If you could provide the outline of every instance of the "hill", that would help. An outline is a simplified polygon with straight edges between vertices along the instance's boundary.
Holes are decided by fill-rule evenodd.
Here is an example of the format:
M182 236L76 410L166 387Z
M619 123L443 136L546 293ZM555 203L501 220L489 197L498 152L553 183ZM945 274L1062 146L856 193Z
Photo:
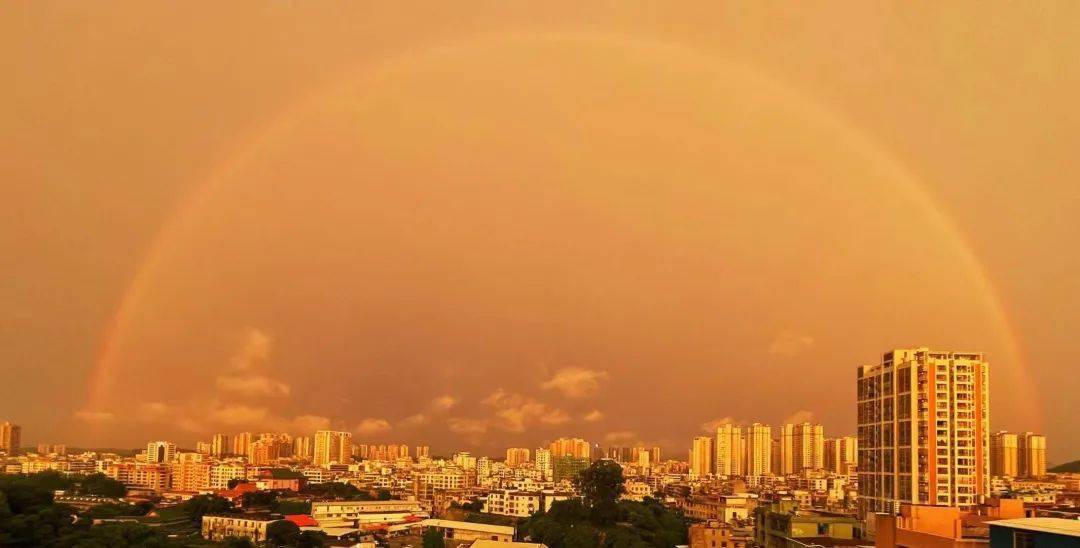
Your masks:
M1080 473L1080 460L1076 460L1053 467L1049 469L1048 472L1059 473Z

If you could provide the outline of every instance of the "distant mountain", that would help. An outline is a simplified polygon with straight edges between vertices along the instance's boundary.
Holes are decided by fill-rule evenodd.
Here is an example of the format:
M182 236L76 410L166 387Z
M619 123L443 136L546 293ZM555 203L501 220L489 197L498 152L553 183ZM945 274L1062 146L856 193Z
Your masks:
M1061 473L1080 473L1080 460L1074 460L1074 461L1065 463L1054 467L1049 469L1048 472Z

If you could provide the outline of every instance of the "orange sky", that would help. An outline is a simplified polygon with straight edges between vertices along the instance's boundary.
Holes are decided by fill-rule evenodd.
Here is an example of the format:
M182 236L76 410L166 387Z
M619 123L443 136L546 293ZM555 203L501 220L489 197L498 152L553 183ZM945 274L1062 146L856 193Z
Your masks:
M921 345L986 352L992 364L992 427L1046 432L1051 462L1078 457L1080 430L1063 418L1076 415L1079 283L1077 151L1080 146L1080 7L1075 4L687 3L676 9L625 3L618 10L567 3L395 3L382 7L330 3L170 4L37 2L5 5L0 20L0 58L10 84L0 89L0 193L9 214L1 216L0 372L5 378L0 418L21 423L26 441L126 446L165 436L187 445L220 430L346 428L363 441L397 441L488 452L568 434L596 441L658 443L679 452L703 425L719 418L774 423L811 414L833 436L854 431L854 369L890 348Z

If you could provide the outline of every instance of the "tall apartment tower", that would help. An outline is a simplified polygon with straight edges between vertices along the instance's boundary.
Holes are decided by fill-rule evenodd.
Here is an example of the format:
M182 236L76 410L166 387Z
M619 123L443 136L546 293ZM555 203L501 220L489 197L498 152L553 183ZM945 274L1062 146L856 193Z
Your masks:
M700 436L693 439L690 452L690 477L697 478L703 477L712 473L714 469L713 460L713 438L706 436Z
M1044 436L1035 434L1031 432L1018 435L1018 461L1019 475L1030 478L1038 478L1046 475L1046 440Z
M549 448L553 457L569 456L587 459L591 457L591 448L588 442L579 438L559 438L550 444Z
M871 513L896 513L902 501L921 504L968 507L978 504L989 492L990 467L989 430L989 366L981 353L936 351L925 348L897 349L885 353L880 364L857 368L857 393L859 517L865 519Z
M0 450L10 456L16 455L19 451L21 444L21 426L5 421L0 424Z
M323 466L332 463L347 464L352 462L352 451L351 434L347 432L323 430L316 431L313 455L313 463L317 466Z
M795 473L795 462L794 455L795 451L794 440L794 435L795 425L791 424L783 424L778 429L778 438L777 442L778 454L774 468L774 474L780 476L785 476Z
M743 464L745 452L743 446L742 427L725 424L718 427L713 451L716 470L716 475L725 477L732 476L742 476L744 472Z
M746 428L745 441L745 475L752 476L768 475L772 467L772 430L771 426L755 423Z
M299 436L293 439L293 455L298 458L307 461L311 461L313 454L313 439L308 436Z
M216 457L220 457L225 454L229 453L231 449L229 436L224 434L214 434L210 443L210 454Z
M793 454L793 468L796 473L809 469L824 469L824 435L822 425L815 425L808 423L794 425L792 438Z
M990 443L990 453L991 475L1015 477L1019 476L1019 467L1018 438L1017 434L1002 431L991 434Z
M174 459L177 449L174 443L166 441L157 441L148 443L146 451L147 463L171 463Z
M243 456L249 456L250 452L250 445L254 440L254 435L250 432L237 433L232 439L232 454Z
M824 445L824 470L838 474L850 474L855 468L857 461L857 438L853 436L845 436L838 438L830 438L825 440Z
M506 451L505 464L508 466L517 466L531 462L531 450L527 448L508 448Z
M537 448L534 453L535 467L540 471L544 472L545 476L549 476L553 466L552 453L550 449L544 448Z
M430 447L426 445L417 445L416 448L416 459L425 458L430 458Z

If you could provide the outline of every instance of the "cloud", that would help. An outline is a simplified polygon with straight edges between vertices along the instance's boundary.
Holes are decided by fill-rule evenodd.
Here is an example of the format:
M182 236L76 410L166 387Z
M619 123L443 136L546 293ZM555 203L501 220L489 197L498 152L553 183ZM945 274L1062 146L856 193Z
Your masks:
M625 430L623 431L618 431L610 432L604 436L604 441L610 444L624 443L631 443L636 440L638 436L636 432Z
M289 395L291 391L290 387L284 383L261 375L246 375L242 376L222 376L216 380L216 389L251 397L265 396L270 397L279 397Z
M725 417L715 418L701 424L701 430L710 433L715 433L718 427L725 424L737 424L738 422L733 417L727 416Z
M595 392L599 387L600 381L605 380L609 377L608 372L572 367L559 370L551 379L541 384L542 388L546 390L554 389L560 391L564 396L572 398L582 398Z
M495 408L493 413L495 420L493 425L510 432L523 432L529 427L537 424L550 425L559 425L569 421L570 417L565 411L553 407L548 404L517 394L511 394L500 388L482 400L482 404Z
M815 339L811 336L804 334L798 334L788 330L784 330L777 334L771 343L768 349L768 353L773 356L792 357L796 356L810 349L815 343Z
M443 395L432 400L431 407L438 410L447 411L454 407L457 403L458 399L449 395Z
M604 418L604 414L598 410L592 410L583 416L582 419L587 422L596 422L601 420Z
M115 415L111 412L96 410L78 410L74 415L77 419L88 422L107 422L115 419Z
M459 418L452 418L447 420L448 429L452 432L465 435L477 435L486 433L488 429L488 424L487 420Z
M814 422L815 418L813 412L806 410L798 410L791 415L785 418L782 422L782 424L800 424L810 422Z
M243 331L239 348L229 359L229 364L232 369L243 371L251 369L255 365L266 360L270 353L272 345L272 338L260 329L249 327Z
M404 426L409 427L422 425L427 423L429 419L424 413L418 413L407 417L398 422L398 426Z
M208 416L211 421L226 425L235 426L239 425L256 426L266 422L268 414L268 410L264 407L256 407L244 405L226 405L211 410Z
M175 423L183 430L192 433L201 433L205 431L205 426L201 423L193 419L186 417L181 417Z
M318 430L324 430L329 429L331 422L329 418L322 416L308 414L298 416L292 419L290 427L292 431L305 435L309 435Z
M356 429L359 434L364 435L374 435L386 432L392 428L389 422L385 419L373 418L364 418L359 424Z

